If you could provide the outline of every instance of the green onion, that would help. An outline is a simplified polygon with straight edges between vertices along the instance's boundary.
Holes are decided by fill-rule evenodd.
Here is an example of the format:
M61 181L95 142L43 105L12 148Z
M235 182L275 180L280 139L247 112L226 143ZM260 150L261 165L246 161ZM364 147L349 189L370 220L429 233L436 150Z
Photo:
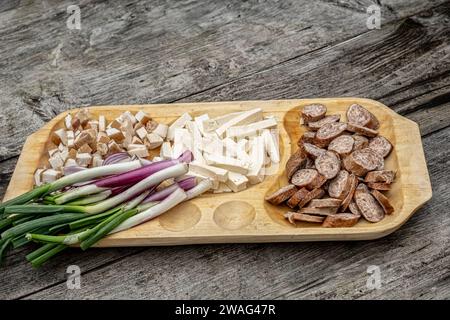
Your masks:
M47 261L52 257L58 253L62 251L68 247L69 246L63 245L56 245L56 246L47 251L43 254L32 260L31 261L32 266L36 268L40 267L41 265Z
M45 244L40 247L26 256L26 259L30 262L43 254L51 249L52 249L59 245L58 244L48 243L50 244Z
M0 264L2 263L5 252L6 254L7 249L9 246L11 242L11 238L7 239L4 239L0 240Z
M108 190L89 196L83 197L77 200L67 203L67 205L70 205L81 206L96 203L106 199L107 198L112 194L112 190Z
M17 197L7 201L0 204L0 213L3 213L4 210L7 206L19 204L24 204L32 200L36 199L40 197L44 194L48 192L51 187L51 185L47 184L45 184Z

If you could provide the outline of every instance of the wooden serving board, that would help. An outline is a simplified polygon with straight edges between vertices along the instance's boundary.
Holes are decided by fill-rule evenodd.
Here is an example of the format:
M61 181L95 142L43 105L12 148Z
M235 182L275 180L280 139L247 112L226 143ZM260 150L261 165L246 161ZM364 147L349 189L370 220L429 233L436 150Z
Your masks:
M341 240L364 240L380 238L393 232L409 219L416 210L432 197L432 192L418 126L416 123L401 116L377 101L358 98L330 98L322 99L228 102L111 106L89 107L90 112L94 115L105 115L110 121L126 110L135 111L146 110L156 121L169 124L183 113L188 112L194 116L206 113L212 116L259 107L267 114L274 115L279 120L281 163L275 174L266 178L264 182L253 186L239 193L207 194L180 205L159 217L146 223L103 239L98 245L103 247L126 246L175 245L209 243L239 243ZM394 149L386 160L386 168L397 171L397 178L387 195L395 207L395 213L378 223L369 223L363 219L352 228L323 228L317 224L299 223L294 227L284 219L283 214L289 208L273 206L264 201L264 195L287 183L284 171L284 165L292 152L297 148L296 142L305 129L299 126L299 111L305 104L320 103L327 105L329 115L339 113L345 121L345 112L350 104L357 103L365 107L377 116L381 124L380 133L393 143ZM27 139L7 190L4 201L30 190L33 186L33 174L36 169L47 163L47 148L50 132L64 126L63 121L68 111L59 115Z

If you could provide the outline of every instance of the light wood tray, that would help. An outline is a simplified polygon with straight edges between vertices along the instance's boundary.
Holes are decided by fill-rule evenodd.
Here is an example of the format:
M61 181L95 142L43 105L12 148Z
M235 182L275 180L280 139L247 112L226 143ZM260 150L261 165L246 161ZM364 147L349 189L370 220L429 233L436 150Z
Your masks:
M169 124L184 112L188 112L194 116L206 113L212 116L259 107L267 114L275 115L279 121L281 162L277 173L266 178L264 182L239 193L207 194L180 205L156 219L136 227L105 238L97 244L104 247L127 246L174 245L208 243L241 243L341 240L364 240L380 238L393 232L409 219L416 210L432 197L431 186L423 151L419 129L416 123L401 116L379 102L367 99L355 98L330 98L323 99L198 103L176 104L134 105L90 107L90 112L97 116L101 114L112 120L126 110L135 111L142 109L146 111L157 121ZM287 183L284 171L284 165L292 151L297 148L296 141L305 130L299 126L299 111L305 104L322 103L328 107L328 114L339 113L345 121L346 108L353 103L361 104L377 116L381 124L380 133L393 143L394 148L386 161L386 168L397 171L397 177L388 196L395 208L395 213L374 224L361 220L356 226L349 228L323 228L316 224L300 223L295 226L288 223L282 216L289 208L273 206L264 201L264 195ZM5 200L15 197L31 189L33 185L33 174L36 169L47 163L47 146L50 133L54 130L63 126L63 119L68 112L63 112L37 132L28 137L24 146L5 196Z

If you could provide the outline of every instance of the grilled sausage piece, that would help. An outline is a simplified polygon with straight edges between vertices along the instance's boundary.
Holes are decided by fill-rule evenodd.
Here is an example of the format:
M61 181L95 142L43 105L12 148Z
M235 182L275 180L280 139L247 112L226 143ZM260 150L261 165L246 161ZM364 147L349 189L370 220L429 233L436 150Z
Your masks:
M369 142L368 138L361 135L355 134L352 136L355 142L354 141L353 151L363 149L369 146Z
M308 214L327 215L336 214L338 209L338 207L326 207L322 208L308 207L303 207L297 212L301 213Z
M378 120L373 114L363 107L357 104L352 104L348 109L346 114L347 116L347 121L350 123L355 124L361 126L367 127L371 129L378 130L379 126L379 122Z
M356 124L348 123L347 126L347 130L354 133L357 133L364 136L371 137L375 137L378 135L378 131L362 126Z
M340 210L341 212L345 212L346 211L354 196L356 188L357 188L358 184L358 179L355 175L351 174L349 178L350 182L349 186L349 190L346 196L342 202Z
M265 200L275 205L278 205L290 198L290 197L296 193L297 189L294 185L290 184L281 188L275 192L270 195L265 197Z
M301 112L301 115L304 121L304 123L313 122L317 121L325 117L326 111L327 113L327 109L324 105L320 104L312 104L310 105L306 105Z
M391 170L380 170L376 171L372 171L368 173L365 177L365 182L373 182L371 183L378 182L385 183L389 184L393 182L395 178L395 172Z
M348 207L351 213L358 216L361 216L361 213L355 202L352 200L349 205Z
M342 135L332 140L328 146L328 151L333 151L339 154L340 155L347 155L351 153L353 149L354 143L355 141L353 137L348 135Z
M298 203L298 207L301 208L303 207L312 200L315 199L320 198L325 194L324 190L320 188L316 188L311 191Z
M355 225L358 221L360 218L360 216L352 214L353 213L338 213L340 214L336 214L328 215L325 219L322 225L324 227L351 227Z
M318 147L313 144L308 143L304 143L303 146L304 150L307 155L313 159L314 159L324 152L326 152L327 151Z
M289 212L285 214L285 218L287 218L288 219L290 223L295 224L295 221L311 222L316 223L321 223L324 221L325 217L311 215L294 212Z
M376 190L371 190L371 193L375 198L381 206L386 214L391 214L394 212L394 208L391 204L386 196L380 192Z
M321 186L326 182L326 178L317 172L317 170L313 169L300 169L292 176L291 183L299 187L306 187L306 188L311 190L317 188Z
M314 141L315 136L315 132L311 131L306 131L301 137L298 141L297 145L300 146L301 146L305 143L313 143Z
M390 190L390 184L379 182L369 182L368 181L367 186L372 189L386 191Z
M374 137L376 138L371 139L368 147L378 154L384 158L388 156L392 149L392 144L385 137L381 136Z
M326 147L332 140L341 135L346 131L347 125L346 123L338 122L331 122L333 123L328 123L322 126L317 132L315 138L315 144L319 147Z
M306 188L301 188L300 190L296 191L297 192L288 199L287 204L290 208L295 208L299 203L299 202L303 200L309 192Z
M304 167L306 163L307 157L304 151L303 152L303 148L299 148L296 152L291 155L286 164L286 174L289 181L290 181L295 172L300 169Z
M366 149L357 150L353 152L348 156L344 159L343 164L346 170L358 176L364 176L370 171L374 170L384 162L382 157L380 156L371 149L365 148Z
M322 208L329 207L338 207L341 205L342 201L343 200L331 198L326 198L322 199L314 199L309 202L308 207Z
M362 215L367 221L372 222L377 222L381 221L384 217L385 213L383 209L378 202L370 192L369 192L363 187L358 186L354 196L356 203ZM359 184L362 185L364 184Z
M338 174L334 179L330 181L330 183L328 187L328 193L330 197L339 199L343 200L348 193L349 192L350 182L350 174L345 170L341 170Z
M339 173L341 166L341 162L337 155L333 152L329 151L327 151L319 155L315 160L315 165L318 172L323 175L327 179L332 179Z
M308 124L308 128L311 130L317 130L321 128L324 125L328 123L337 122L340 120L340 115L338 114L334 114L336 115L332 115L326 116L320 120L315 122L309 122Z

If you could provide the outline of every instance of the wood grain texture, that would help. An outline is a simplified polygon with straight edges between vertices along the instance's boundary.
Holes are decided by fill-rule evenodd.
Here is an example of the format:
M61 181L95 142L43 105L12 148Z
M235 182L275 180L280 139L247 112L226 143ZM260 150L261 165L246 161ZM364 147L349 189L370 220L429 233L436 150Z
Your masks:
M450 199L448 153L443 147L449 134L448 94L449 78L449 1L428 1L382 0L382 29L369 31L365 27L364 1L326 1L315 11L299 10L292 19L290 2L278 2L277 15L261 14L263 24L276 25L282 22L285 27L274 29L267 41L255 46L260 33L250 28L257 10L277 8L275 2L250 3L246 9L234 7L242 17L232 16L229 21L188 12L181 1L179 6L163 2L127 1L128 7L119 1L102 1L78 1L90 26L79 32L65 29L65 10L70 1L46 1L46 8L33 0L0 1L0 40L9 42L1 48L0 81L0 159L11 159L0 163L3 172L11 172L25 138L61 111L81 105L168 102L176 100L192 101L274 99L345 95L357 95L377 99L417 122L426 136L423 141L434 193L433 198L399 230L386 238L372 242L256 245L214 245L171 248L149 248L128 257L127 250L102 249L81 257L78 250L68 251L55 258L50 266L34 271L23 260L26 251L18 252L2 271L8 277L0 277L0 297L15 298L35 293L29 298L149 298L188 297L345 298L450 298L448 238L450 227L447 204ZM286 47L267 47L273 39L288 30L292 20L306 28L302 21L314 21L309 35L289 36L297 42L286 43ZM66 275L63 267L71 256L83 268L82 290L67 290L64 281ZM370 263L381 267L383 285L381 290L366 289L367 267ZM91 47L89 39L94 29L108 24L105 30L97 30L105 40ZM206 11L219 7L225 16L234 9L210 1L203 3ZM129 14L124 29L131 28L138 35L134 38L118 27L126 10ZM198 21L206 21L207 30L203 34L189 35ZM151 24L169 32L147 37L141 35L151 29ZM203 53L220 68L201 68ZM213 88L227 84L232 88L218 98ZM150 48L156 44L158 48L172 46L161 55ZM348 6L338 15L340 19L333 19L336 6ZM365 59L358 68L352 64L353 56L358 62L362 51ZM193 76L190 81L182 81L182 74L175 76L180 70ZM283 66L286 77L281 77L275 70ZM0 186L5 190L8 180L1 177ZM252 74L258 74L258 86L254 86ZM181 40L186 37L194 43L190 47ZM112 264L102 254L115 256ZM138 24L131 23L133 14L138 16ZM330 26L323 32L317 32L321 25ZM167 269L166 260L177 262ZM156 21L145 19L148 11ZM397 29L403 33L404 37L394 36ZM59 55L57 49L59 43L64 43ZM269 90L260 83L272 84ZM237 59L226 60L230 53ZM191 49L201 46L201 53ZM342 38L338 30L346 30ZM177 26L180 13L183 21ZM165 39L161 45L157 38Z
M109 122L118 117L125 111L137 112L142 109L158 122L167 124L171 123L185 112L189 112L193 117L207 112L213 117L224 115L224 110L232 112L260 107L266 115L273 115L277 119L280 138L281 165L273 168L274 172L262 182L238 193L216 194L206 194L174 208L162 216L128 230L114 234L99 241L97 245L102 247L220 243L241 243L342 240L366 240L382 237L396 230L432 196L428 173L423 153L419 129L417 124L397 114L387 107L373 100L354 98L332 98L326 99L220 102L185 104L113 106L91 107L89 111L95 119L104 114ZM307 223L298 223L295 228L282 215L290 209L287 207L273 206L264 201L265 196L288 184L284 170L285 164L296 147L296 142L306 129L299 126L299 114L303 106L317 103L326 105L329 114L340 114L343 119L349 106L356 103L362 105L374 114L380 122L380 134L386 137L395 146L386 161L386 168L397 172L396 179L387 195L395 209L395 214L389 215L376 224L361 220L357 225L350 228L325 228ZM63 112L27 139L5 196L5 201L31 190L34 184L34 171L48 163L48 147L51 134L56 130L64 127L64 119L69 112Z

